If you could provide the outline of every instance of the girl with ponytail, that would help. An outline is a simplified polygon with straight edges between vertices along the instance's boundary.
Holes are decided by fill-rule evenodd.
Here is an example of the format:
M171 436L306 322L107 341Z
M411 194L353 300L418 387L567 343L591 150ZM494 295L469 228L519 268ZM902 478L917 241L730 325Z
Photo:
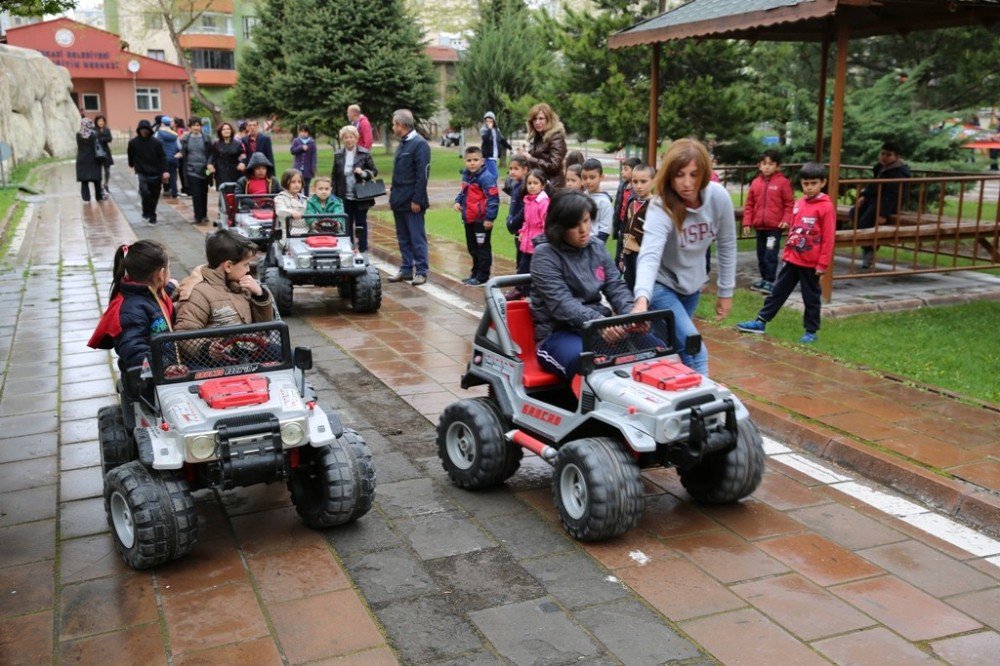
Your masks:
M172 330L174 311L172 298L178 283L170 278L168 253L162 244L151 240L141 240L129 245L121 245L115 253L109 304L87 346L96 349L115 349L119 357L118 363L121 371L140 365L149 357L151 336Z

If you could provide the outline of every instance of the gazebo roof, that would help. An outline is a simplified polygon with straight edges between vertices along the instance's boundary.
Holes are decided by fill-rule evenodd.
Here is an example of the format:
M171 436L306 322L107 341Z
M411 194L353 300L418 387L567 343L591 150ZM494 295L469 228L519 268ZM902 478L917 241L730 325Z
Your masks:
M702 39L743 39L755 41L819 41L831 36L834 30L832 19L837 12L849 12L852 37L861 37L885 34L907 34L914 31L977 24L991 25L1000 20L1000 0L694 0L658 16L648 19L612 35L609 40L609 47L617 48L689 38Z

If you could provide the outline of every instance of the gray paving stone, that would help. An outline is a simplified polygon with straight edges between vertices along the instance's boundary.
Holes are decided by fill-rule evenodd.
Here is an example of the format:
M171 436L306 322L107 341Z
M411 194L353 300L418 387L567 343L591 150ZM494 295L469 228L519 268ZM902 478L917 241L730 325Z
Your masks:
M60 494L58 498L62 501L69 501L102 496L104 487L104 475L101 467L97 466L64 471L59 476Z
M352 577L371 605L378 605L391 601L438 591L438 586L416 558L407 550L399 548L369 553L352 555L344 558L345 564Z
M386 453L391 451L391 445L385 437L375 429L369 427L364 429L358 429L359 434L363 437L372 454L377 454ZM380 483L383 480L379 479Z
M483 647L483 643L459 611L444 596L434 595L399 601L374 610L385 627L394 647L398 650L404 663L424 663L431 660L456 657L461 654Z
M88 366L81 368L69 368L61 374L61 378L64 383L99 381L111 380L113 376L110 364L102 364L98 365Z
M58 442L56 433L43 433L17 437L7 437L0 440L0 463L34 459L55 455L58 448Z
M617 657L626 664L639 666L660 664L665 662L699 657L700 653L693 643L682 637L662 619L640 602L633 600L627 600L610 605L603 605L575 612L576 620L585 627Z
M27 488L11 492L0 493L0 527L5 527L16 524L56 518L57 486L53 484Z
M68 470L78 469L100 465L100 447L97 441L70 444L59 447L59 462L60 470L64 472Z
M573 609L616 600L630 595L627 589L618 579L608 580L609 574L585 554L577 550L533 559L522 560L520 564L544 586L548 593L558 599L567 608Z
M4 382L4 393L15 395L34 395L52 393L56 393L59 388L59 381L57 376L51 376L49 377L33 377L18 379L9 379Z
M420 478L424 475L418 468L414 466L404 454L396 452L381 452L373 455L373 464L377 472L378 484L385 484L412 479Z
M5 463L0 466L0 492L9 492L56 483L58 478L58 459L53 456L35 458Z
M98 436L96 412L93 417L74 421L67 421L62 423L59 428L59 436L61 444L68 444L96 440Z
M109 531L104 506L103 498L90 498L71 502L61 503L59 507L60 539L64 539L101 533Z
M518 559L533 558L577 549L575 545L562 531L557 531L532 511L525 511L520 513L480 518L480 524Z
M428 560L481 550L495 546L496 542L482 532L465 516L456 512L448 512L416 517L412 519L395 521L394 526L410 543L421 559Z
M427 569L458 606L469 612L486 608L535 599L545 595L545 589L507 553L498 547L469 554L439 559L424 564Z
M116 400L115 382L109 378L104 380L73 383L64 383L59 386L60 397L65 401L71 401L95 398L96 397L105 397L106 401L105 404L114 404Z
M64 421L72 421L86 419L97 419L97 414L99 409L114 402L106 397L98 397L82 400L68 401L64 400L61 404L60 411L60 418Z
M58 397L56 393L38 394L21 394L11 390L5 390L3 398L0 402L0 418L5 418L10 416L32 414L48 411L54 412L58 406Z
M562 609L551 599L542 598L469 613L470 619L493 644L499 653L516 664L556 664L575 663L585 658L600 656L601 650L581 628L574 624Z
M388 517L409 518L417 516L444 512L451 508L440 493L429 479L415 479L395 483L379 484L376 500Z
M48 377L56 377L60 371L57 362L26 362L16 357L12 357L6 375L7 379L18 379Z
M472 491L460 488L451 484L442 469L441 473L444 478L442 489L442 493L467 512L479 518L485 518L520 513L528 510L528 506L521 501L505 487L499 487ZM440 461L437 465L440 469Z
M482 650L461 654L456 657L440 661L430 662L435 666L491 666L495 665L508 664L509 662L493 652Z
M403 540L392 531L383 516L378 511L371 511L359 520L325 532L326 539L342 556L355 553L373 552L390 548L400 548L404 546ZM377 494L382 489L376 488Z

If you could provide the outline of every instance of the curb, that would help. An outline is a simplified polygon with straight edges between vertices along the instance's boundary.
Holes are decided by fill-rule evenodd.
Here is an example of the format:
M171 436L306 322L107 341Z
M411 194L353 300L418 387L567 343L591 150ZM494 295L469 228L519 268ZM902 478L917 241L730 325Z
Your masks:
M737 389L759 428L768 435L779 438L818 457L859 473L890 488L938 509L989 536L1000 538L1000 497L965 482L944 476L874 448L845 434L816 424L803 422L803 415L783 410L748 396ZM482 288L464 285L456 278L431 270L428 275L429 282L477 303L482 297ZM399 253L370 243L369 252L382 260L399 264L401 260Z

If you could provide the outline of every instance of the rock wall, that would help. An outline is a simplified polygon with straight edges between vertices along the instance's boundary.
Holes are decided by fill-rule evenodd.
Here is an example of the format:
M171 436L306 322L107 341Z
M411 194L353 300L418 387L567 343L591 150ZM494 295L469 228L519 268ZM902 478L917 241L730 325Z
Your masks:
M46 157L71 157L76 153L75 133L79 130L80 114L71 97L72 83L68 70L54 64L38 51L0 44L0 140L11 145L17 162L28 161Z

